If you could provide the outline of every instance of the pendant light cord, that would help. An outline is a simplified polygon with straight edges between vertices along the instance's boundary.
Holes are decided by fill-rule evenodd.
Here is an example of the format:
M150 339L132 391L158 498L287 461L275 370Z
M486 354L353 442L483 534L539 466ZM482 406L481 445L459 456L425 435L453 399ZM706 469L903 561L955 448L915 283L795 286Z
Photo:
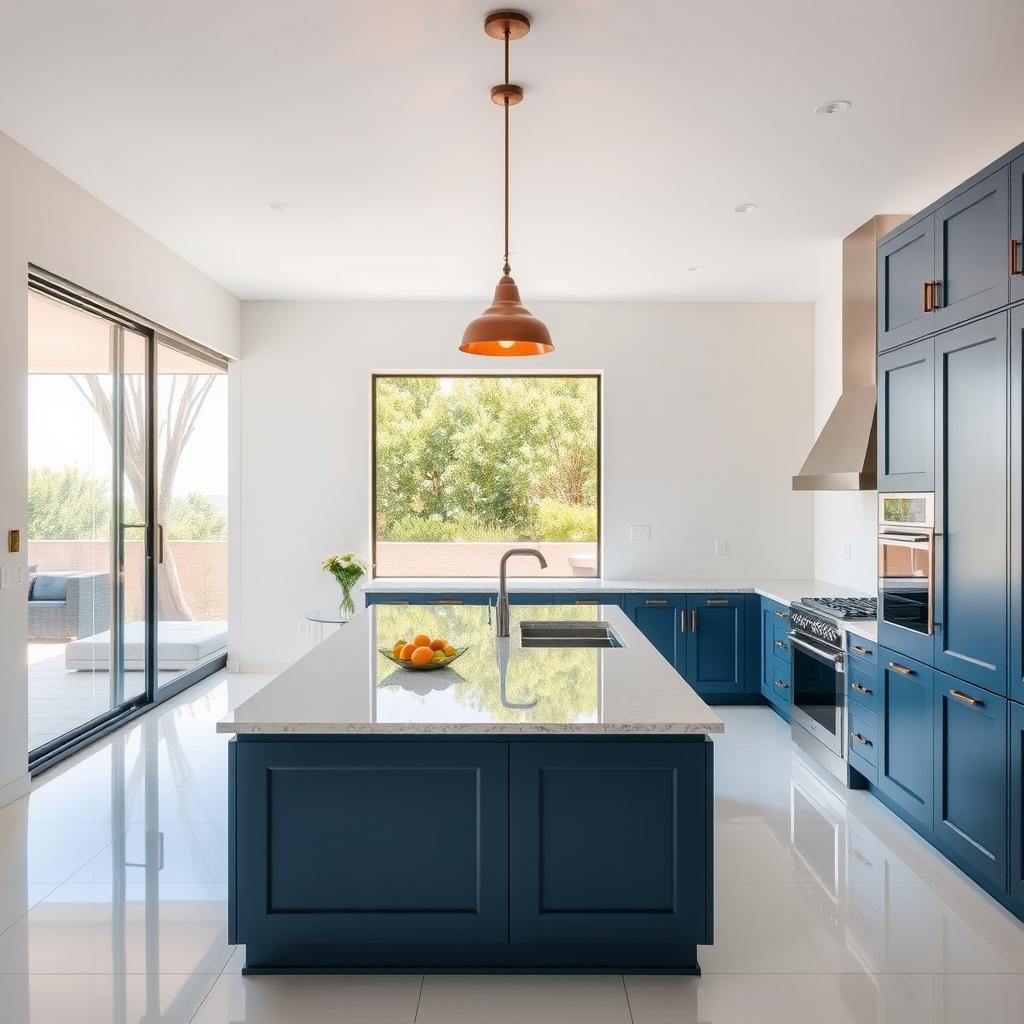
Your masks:
M503 274L510 275L509 250L509 98L507 90L509 83L509 53L510 29L506 26L504 33L504 64L506 92L503 103L504 111L504 255Z

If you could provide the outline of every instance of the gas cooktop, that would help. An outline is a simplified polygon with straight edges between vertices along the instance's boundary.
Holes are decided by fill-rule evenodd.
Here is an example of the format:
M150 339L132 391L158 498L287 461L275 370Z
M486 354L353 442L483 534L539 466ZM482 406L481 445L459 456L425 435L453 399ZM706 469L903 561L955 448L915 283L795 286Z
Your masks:
M877 618L877 599L866 597L803 597L799 602L803 607L838 620L868 620Z

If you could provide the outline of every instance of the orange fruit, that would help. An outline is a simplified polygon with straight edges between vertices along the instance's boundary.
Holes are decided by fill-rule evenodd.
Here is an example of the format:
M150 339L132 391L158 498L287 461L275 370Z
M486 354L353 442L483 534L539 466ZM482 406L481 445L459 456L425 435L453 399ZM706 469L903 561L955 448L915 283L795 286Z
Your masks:
M457 654L457 649L453 645L448 644L443 648L443 652L446 657L451 657Z
M414 649L409 660L414 664L420 665L428 663L433 659L433 652L429 646L421 645Z
M417 646L413 643L407 643L402 648L398 656L401 660L406 661L410 660L415 651Z
M413 639L413 644L418 647L423 646L429 647L431 640L430 636L422 633L416 635Z
M449 643L444 639L438 638L430 641L428 646L435 651L442 651Z
M401 653L407 642L404 640L399 640L394 646L392 650L393 657L397 658L401 658Z

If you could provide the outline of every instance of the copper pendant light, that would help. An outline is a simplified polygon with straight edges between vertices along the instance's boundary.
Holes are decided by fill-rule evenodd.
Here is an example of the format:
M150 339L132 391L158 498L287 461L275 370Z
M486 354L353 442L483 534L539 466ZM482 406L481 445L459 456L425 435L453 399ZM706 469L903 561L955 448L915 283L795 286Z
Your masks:
M491 101L504 107L504 250L503 274L496 287L492 305L466 327L459 350L472 354L486 356L529 356L547 354L554 349L547 327L522 305L517 285L510 275L509 254L509 108L523 100L523 88L509 83L509 42L527 35L530 28L529 18L523 13L512 11L497 11L487 16L484 25L486 35L504 41L504 83L491 88Z

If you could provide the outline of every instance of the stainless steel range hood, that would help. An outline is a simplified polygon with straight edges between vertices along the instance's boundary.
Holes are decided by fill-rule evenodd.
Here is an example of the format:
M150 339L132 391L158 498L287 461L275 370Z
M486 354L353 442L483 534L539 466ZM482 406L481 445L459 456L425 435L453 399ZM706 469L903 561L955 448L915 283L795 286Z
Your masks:
M906 220L906 215L877 215L843 240L842 365L842 394L798 474L793 477L793 490L874 490L877 484L876 451L876 244L878 239Z

